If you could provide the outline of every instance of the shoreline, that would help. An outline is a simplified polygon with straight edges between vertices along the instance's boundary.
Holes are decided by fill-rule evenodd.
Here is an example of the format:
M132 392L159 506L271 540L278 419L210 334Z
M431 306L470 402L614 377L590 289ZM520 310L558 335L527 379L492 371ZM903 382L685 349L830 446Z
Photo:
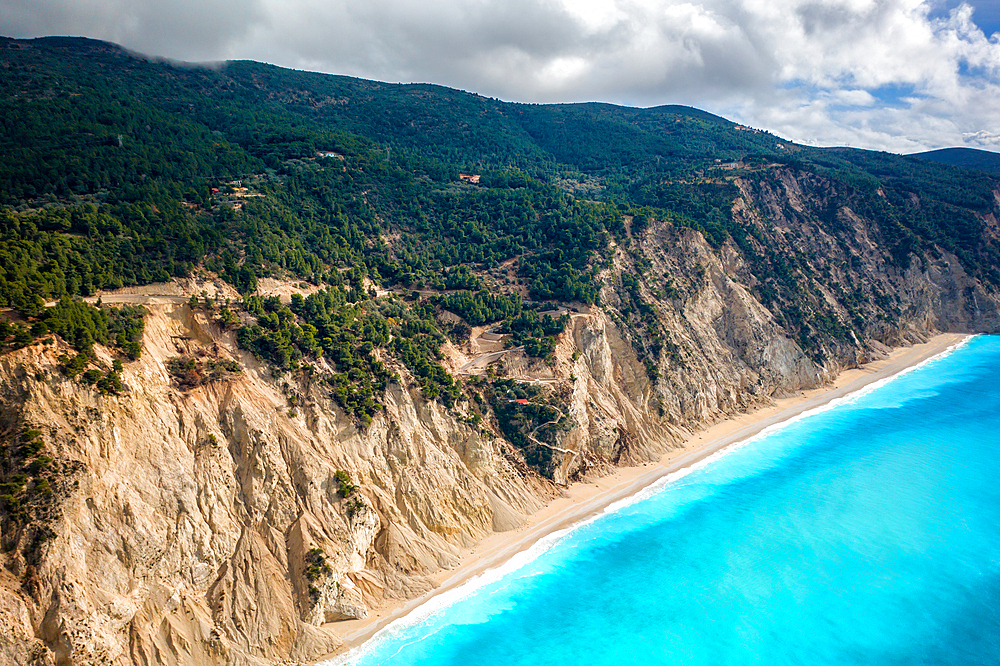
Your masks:
M390 624L405 617L421 606L444 593L455 590L481 574L501 566L514 556L529 549L546 537L598 515L613 504L626 499L677 471L695 464L716 453L759 434L765 429L797 417L803 413L860 390L873 383L896 375L968 339L971 335L944 333L935 336L925 343L893 349L885 358L840 373L830 385L800 392L792 397L776 399L772 405L749 413L736 415L696 432L681 446L664 454L659 461L619 469L612 474L587 483L578 483L566 489L565 493L532 515L516 530L491 534L470 549L462 551L459 566L430 576L437 586L426 594L393 606L380 609L363 620L349 620L336 623L345 645L337 652L326 656L314 663L339 663L352 651L361 646Z

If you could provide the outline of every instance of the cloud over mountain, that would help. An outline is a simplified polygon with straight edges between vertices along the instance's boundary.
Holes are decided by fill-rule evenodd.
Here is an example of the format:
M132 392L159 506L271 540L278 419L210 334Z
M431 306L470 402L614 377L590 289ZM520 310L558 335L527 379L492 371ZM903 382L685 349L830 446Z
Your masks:
M139 51L186 60L256 59L287 66L394 81L430 81L511 100L537 102L597 100L645 106L668 103L691 104L811 144L843 144L905 152L948 145L995 146L1000 123L1000 34L990 38L975 20L992 10L976 11L972 5L913 0L432 0L247 0L236 5L216 0L10 0L0 19L0 33L15 36L74 34L114 41Z

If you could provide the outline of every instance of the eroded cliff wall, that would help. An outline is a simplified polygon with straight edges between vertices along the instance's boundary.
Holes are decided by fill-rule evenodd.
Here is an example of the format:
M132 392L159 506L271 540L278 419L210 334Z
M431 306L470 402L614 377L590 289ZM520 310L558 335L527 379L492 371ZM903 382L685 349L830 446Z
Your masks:
M0 357L0 432L11 442L28 427L39 431L54 472L52 487L36 491L5 527L0 595L0 659L14 664L265 664L316 659L340 646L336 622L431 589L428 575L455 564L460 551L494 531L512 530L572 481L605 473L611 466L654 460L703 425L803 388L820 386L841 370L880 356L888 346L917 341L939 330L996 332L1000 324L996 294L981 287L948 252L891 263L879 226L845 207L829 213L829 184L786 170L764 184L741 183L733 214L755 233L714 248L697 232L655 220L617 243L603 271L602 308L575 308L550 365L514 354L503 357L501 375L540 381L572 419L553 447L555 463L551 480L537 474L490 422L480 427L411 388L404 368L385 396L385 410L364 430L346 416L308 372L275 377L202 313L178 303L150 304L141 359L124 367L125 393L110 397L58 372L63 343L36 344ZM174 383L165 363L179 355L237 360L243 373L186 391ZM337 471L345 472L358 490L346 493Z

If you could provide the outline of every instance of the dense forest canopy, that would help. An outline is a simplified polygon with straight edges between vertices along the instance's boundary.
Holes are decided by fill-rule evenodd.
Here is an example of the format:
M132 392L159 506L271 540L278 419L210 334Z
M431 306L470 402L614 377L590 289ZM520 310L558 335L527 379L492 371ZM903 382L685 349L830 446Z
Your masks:
M442 286L451 266L490 266L515 258L534 298L593 301L597 293L588 269L609 238L622 233L621 217L639 207L705 233L715 245L734 235L730 211L736 188L704 174L716 164L737 161L745 167L777 162L824 173L844 184L840 197L886 217L907 253L936 243L956 253L987 281L998 282L996 240L985 236L973 213L993 207L993 178L881 152L808 149L689 107L671 106L642 109L600 104L538 105L513 104L432 85L399 85L289 70L253 62L231 62L219 67L181 65L139 57L111 44L76 38L0 41L0 115L5 159L0 164L3 246L0 302L19 308L36 296L46 300L183 275L205 261L243 291L250 291L257 277L283 273L335 285L337 270L358 266L377 283ZM461 171L480 174L478 187L459 180Z
M470 326L492 324L509 332L531 355L547 358L565 321L540 316L531 302L598 303L602 277L615 247L656 219L701 232L715 248L729 244L742 254L753 272L756 294L808 348L818 335L841 340L864 325L856 307L865 294L845 284L837 296L854 319L798 307L808 256L770 252L760 231L734 219L733 206L744 188L756 192L779 186L777 168L826 180L828 225L841 225L846 210L874 219L897 267L947 249L991 289L1000 286L1000 243L985 220L996 218L998 179L925 159L859 150L809 148L686 106L632 108L603 104L518 105L433 85L401 85L289 70L244 60L210 67L148 59L107 43L74 37L0 41L0 307L14 308L40 336L50 330L78 337L80 349L108 334L132 357L136 351L132 332L120 340L107 323L121 316L72 313L87 331L65 324L73 297L210 270L246 296L240 344L282 369L294 368L323 357L337 370L327 379L343 408L363 421L371 420L391 373L382 361L391 355L408 368L426 395L453 403L458 388L437 361L447 334L461 340L461 327L444 330L433 309L455 312ZM653 380L661 356L678 357L640 288L644 268L636 258L636 273L617 285L628 310L623 321ZM258 281L266 276L301 280L322 290L289 306L256 297ZM375 289L431 290L438 298L375 297ZM27 329L5 326L0 345L19 346L33 338ZM61 307L43 328L45 302ZM668 298L681 293L669 283L653 290ZM225 306L224 325L237 326L237 317Z
M934 150L911 154L911 157L933 161L974 171L995 175L1000 175L1000 153L984 150L961 147Z
M358 294L365 285L479 292L491 273L502 290L536 300L596 302L609 245L654 218L696 229L716 247L733 242L754 266L764 302L793 302L796 257L773 257L762 251L754 230L733 221L732 207L740 192L729 175L739 175L747 187L767 187L777 165L830 179L829 224L846 208L877 220L896 263L904 267L913 256L947 249L986 284L1000 285L998 241L982 220L996 208L996 178L923 159L860 150L807 148L689 107L628 108L605 104L518 105L433 85L399 85L283 69L254 62L231 62L211 67L172 63L138 56L111 44L73 37L0 41L0 148L0 304L34 318L45 302L212 269L247 296L262 277L283 276ZM475 320L491 307L454 305Z

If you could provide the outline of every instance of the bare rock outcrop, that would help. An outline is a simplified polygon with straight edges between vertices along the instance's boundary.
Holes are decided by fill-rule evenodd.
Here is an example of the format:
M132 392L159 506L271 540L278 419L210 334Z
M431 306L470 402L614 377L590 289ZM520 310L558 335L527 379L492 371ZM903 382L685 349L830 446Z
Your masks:
M43 429L47 455L67 463L65 485L43 526L53 537L38 543L37 527L22 526L4 535L8 569L21 579L7 586L0 609L12 618L9 654L39 656L36 663L263 664L288 659L308 661L335 650L341 641L327 622L366 615L371 605L410 597L431 588L427 575L455 564L459 550L497 529L510 529L543 504L547 481L526 481L502 453L500 443L456 422L443 409L396 385L386 398L388 415L363 432L314 386L303 414L292 416L275 381L249 355L240 357L246 369L242 377L182 392L173 387L162 363L176 352L173 340L184 338L187 344L220 345L226 354L240 355L232 341L183 305L151 305L143 358L125 368L126 394L110 397L58 374L56 357L63 347L37 345L3 357L1 371L7 392L1 425L10 434L30 424ZM344 471L359 489L343 498L335 476Z

